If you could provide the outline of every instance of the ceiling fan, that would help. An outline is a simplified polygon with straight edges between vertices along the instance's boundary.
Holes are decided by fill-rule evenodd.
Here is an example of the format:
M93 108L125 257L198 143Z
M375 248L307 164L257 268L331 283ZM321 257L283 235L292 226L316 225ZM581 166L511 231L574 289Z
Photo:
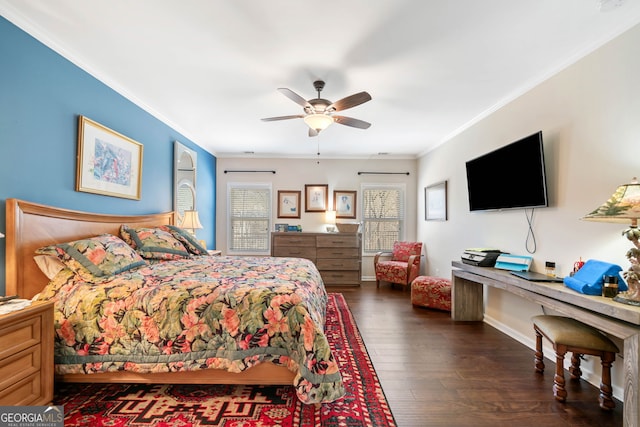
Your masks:
M288 88L277 88L281 93L304 108L304 114L273 117L260 119L263 121L272 121L302 118L309 127L309 137L316 136L334 122L344 125L361 129L366 129L370 127L370 123L354 118L338 115L334 115L334 112L341 111L357 106L372 99L368 93L363 91L346 97L334 102L321 98L320 94L326 83L321 80L317 80L313 84L319 96L314 99L306 100Z

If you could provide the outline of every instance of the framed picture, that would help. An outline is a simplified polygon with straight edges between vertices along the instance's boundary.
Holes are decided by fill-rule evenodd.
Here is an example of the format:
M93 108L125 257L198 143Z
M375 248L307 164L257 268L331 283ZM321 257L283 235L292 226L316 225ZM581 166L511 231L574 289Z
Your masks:
M292 191L278 190L278 201L277 214L278 218L300 218L300 203L301 191Z
M83 116L79 116L77 169L76 174L76 191L140 200L141 196L141 189L143 150L143 145L100 124Z
M443 181L429 186L425 188L425 220L430 221L447 221L447 181Z
M275 226L275 231L280 232L284 232L288 231L288 224L278 223L276 223Z
M310 184L312 185L306 184L305 187L305 191L306 195L305 200L305 212L325 212L327 208L328 200L328 184Z
M334 190L333 194L334 196L333 205L336 212L336 218L349 218L356 219L356 191L350 191Z

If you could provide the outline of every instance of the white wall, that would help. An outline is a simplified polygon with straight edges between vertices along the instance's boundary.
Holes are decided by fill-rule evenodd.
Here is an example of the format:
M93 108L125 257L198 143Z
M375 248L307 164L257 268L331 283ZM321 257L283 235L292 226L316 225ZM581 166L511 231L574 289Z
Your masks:
M422 187L444 179L449 180L449 222L418 222L418 235L429 247L427 264L432 274L450 276L451 260L458 259L466 247L494 247L516 254L527 254L527 222L523 210L495 212L469 213L464 162L541 129L543 133L551 207L535 210L533 228L537 245L532 271L544 271L544 261L556 261L559 275L568 275L576 259L597 259L615 263L626 269L629 264L624 254L632 246L620 233L625 227L621 225L580 221L582 217L606 201L618 186L640 175L640 158L637 153L640 142L640 26L637 26L513 101L438 148L419 159L418 206L423 206ZM533 348L533 336L530 316L541 313L541 309L511 294L491 288L486 298L486 320ZM614 393L618 399L622 397L622 359L613 364ZM600 375L599 365L588 363L585 367Z
M332 159L277 159L217 158L217 197L216 248L227 253L227 184L231 182L254 183L272 183L273 223L301 224L303 231L314 232L325 232L324 213L306 213L304 206L305 184L329 184L329 206L333 207L333 190L357 191L356 220L339 220L346 222L360 222L362 218L361 203L361 184L366 183L384 184L391 183L402 183L406 185L406 207L407 217L405 238L416 239L416 216L418 211L415 196L417 192L417 161L413 159L385 160L372 159L340 160ZM277 190L300 190L302 195L300 220L277 218ZM371 256L362 260L363 277L370 280L374 276ZM409 175L358 175L358 171L391 172L409 172ZM265 173L225 173L225 170L275 170L277 174Z

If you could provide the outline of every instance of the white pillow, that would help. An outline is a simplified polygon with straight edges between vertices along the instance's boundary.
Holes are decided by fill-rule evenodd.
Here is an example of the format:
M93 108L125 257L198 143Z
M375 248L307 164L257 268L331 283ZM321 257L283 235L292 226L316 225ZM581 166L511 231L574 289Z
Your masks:
M59 258L48 255L35 255L34 259L36 263L42 272L51 280L63 269L67 267L65 265Z

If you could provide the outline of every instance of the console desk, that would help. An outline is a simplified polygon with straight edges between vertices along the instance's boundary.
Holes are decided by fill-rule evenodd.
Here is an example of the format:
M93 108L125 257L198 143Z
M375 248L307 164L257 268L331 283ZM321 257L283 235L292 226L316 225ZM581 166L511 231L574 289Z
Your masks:
M622 304L603 297L580 294L561 283L533 282L518 278L507 271L491 268L474 266L455 261L452 264L452 321L482 321L484 316L483 293L483 284L508 291L525 299L581 321L624 341L623 359L612 367L622 366L624 370L624 389L623 406L624 426L640 427L640 307Z

